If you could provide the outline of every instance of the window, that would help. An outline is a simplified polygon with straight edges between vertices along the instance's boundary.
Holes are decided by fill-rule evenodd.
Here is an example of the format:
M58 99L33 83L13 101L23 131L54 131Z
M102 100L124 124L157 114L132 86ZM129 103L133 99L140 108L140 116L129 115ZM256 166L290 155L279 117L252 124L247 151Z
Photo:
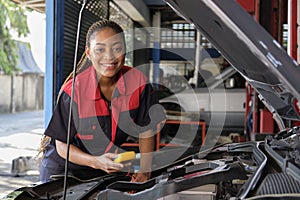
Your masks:
M176 23L171 25L171 27L165 28L162 29L160 35L161 33L160 43L161 41L161 48L195 48L195 43L196 39L195 28L190 24L184 24ZM153 43L153 38L151 38L151 39Z

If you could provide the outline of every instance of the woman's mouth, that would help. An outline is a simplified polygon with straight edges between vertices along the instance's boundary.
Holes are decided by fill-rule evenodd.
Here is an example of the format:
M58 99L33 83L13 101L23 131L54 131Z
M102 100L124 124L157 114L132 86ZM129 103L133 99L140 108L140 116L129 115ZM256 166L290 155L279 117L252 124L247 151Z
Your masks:
M112 63L109 63L105 64L101 64L102 66L103 67L108 70L113 69L117 68L116 67L116 64Z

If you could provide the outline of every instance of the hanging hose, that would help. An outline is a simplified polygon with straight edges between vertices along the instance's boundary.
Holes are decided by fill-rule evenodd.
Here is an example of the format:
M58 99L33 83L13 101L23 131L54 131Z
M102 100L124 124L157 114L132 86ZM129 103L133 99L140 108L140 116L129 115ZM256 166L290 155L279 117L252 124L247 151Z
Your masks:
M67 185L68 173L68 167L70 148L70 129L71 125L72 109L73 104L74 100L74 91L76 72L76 65L78 48L79 44L80 30L81 21L82 13L86 4L87 0L84 0L81 8L79 14L78 19L77 30L76 41L74 58L73 67L73 76L72 85L71 98L69 110L68 122L67 139L67 149L65 163L64 182L63 196L63 200L66 200Z

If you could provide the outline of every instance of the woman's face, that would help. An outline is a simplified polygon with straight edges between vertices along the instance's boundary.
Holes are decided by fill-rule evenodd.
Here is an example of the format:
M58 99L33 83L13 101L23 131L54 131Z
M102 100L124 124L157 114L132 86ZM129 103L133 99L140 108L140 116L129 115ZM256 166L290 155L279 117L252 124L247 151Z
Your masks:
M94 33L90 39L90 47L86 47L86 53L93 65L98 74L102 76L110 78L115 76L124 65L125 53L125 46L123 38L121 34L119 34L110 27L105 27L99 31Z

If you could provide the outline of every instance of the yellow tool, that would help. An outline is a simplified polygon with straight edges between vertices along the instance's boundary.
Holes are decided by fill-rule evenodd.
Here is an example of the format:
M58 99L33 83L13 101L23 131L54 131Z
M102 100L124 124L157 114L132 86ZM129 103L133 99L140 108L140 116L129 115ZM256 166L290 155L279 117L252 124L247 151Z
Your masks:
M124 152L119 154L118 157L113 161L119 163L132 160L137 159L141 158L140 157L140 153L136 153L133 151L127 151L129 152Z

